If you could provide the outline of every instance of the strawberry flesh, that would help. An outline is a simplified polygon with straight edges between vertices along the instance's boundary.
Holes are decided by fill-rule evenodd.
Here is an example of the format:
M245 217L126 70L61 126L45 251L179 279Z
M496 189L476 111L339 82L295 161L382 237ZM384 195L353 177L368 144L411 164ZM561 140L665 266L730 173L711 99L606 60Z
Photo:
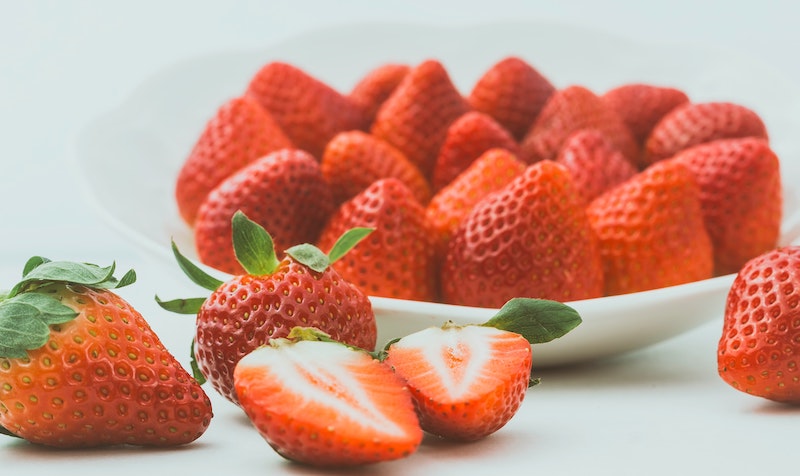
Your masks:
M272 346L255 350L239 362L234 373L235 386L242 407L260 433L275 450L287 459L317 466L352 466L402 458L414 453L423 438L409 392L402 381L389 367L365 353L334 342L300 341L295 344L283 339Z
M529 383L532 362L530 342L518 334L485 326L443 327L432 327L404 337L389 347L386 362L409 384L423 430L442 437L459 440L477 440L497 431L511 419L522 403Z

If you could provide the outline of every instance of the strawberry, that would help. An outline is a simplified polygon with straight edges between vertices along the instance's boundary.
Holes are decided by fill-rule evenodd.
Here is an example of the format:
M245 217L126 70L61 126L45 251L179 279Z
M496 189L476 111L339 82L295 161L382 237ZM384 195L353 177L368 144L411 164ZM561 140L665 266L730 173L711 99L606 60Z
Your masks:
M108 446L125 444L143 446L170 446L187 444L199 438L206 431L212 417L211 402L199 385L167 350L142 316L115 291L136 281L132 270L118 280L113 276L114 265L107 267L33 257L26 264L22 280L0 299L0 431L41 445L64 448Z
M246 94L252 96L268 111L272 114L295 145L316 157L321 157L325 144L338 132L355 129L365 129L368 125L367 118L361 106L325 83L292 65L278 61L265 64L251 79L246 89Z
M375 317L368 297L355 286L344 280L330 264L338 259L360 240L367 230L353 230L343 235L327 256L310 244L296 245L288 249L283 260L277 257L271 235L240 211L232 219L233 248L246 273L230 277L225 281L210 276L181 254L173 242L173 252L181 268L191 280L212 293L206 298L168 300L155 299L165 309L178 313L196 315L196 332L194 347L198 378L207 377L215 390L233 403L239 403L233 386L233 373L236 363L245 355L274 338L285 337L294 326L314 326L343 342L370 350L374 348L377 339Z
M323 176L318 163L310 154L298 149L283 149L264 156L226 179L210 193L199 209L194 229L195 243L199 259L202 263L227 273L238 274L243 271L234 254L231 239L231 217L240 209L261 225L270 229L280 251L295 243L314 242L327 219L334 209L329 186Z
M452 123L448 129L445 140L437 156L432 177L432 187L436 192L451 182L484 152L492 148L504 148L515 154L518 154L518 145L509 132L488 115L473 111L465 114Z
M715 274L719 275L737 272L748 260L774 248L777 244L780 233L782 209L782 193L779 160L766 141L753 137L737 139L721 139L685 149L673 157L692 171L700 189L700 198L706 226L714 248Z
M336 263L336 268L343 278L358 286L370 295L414 300L431 301L436 299L437 292L433 238L426 221L424 208L414 198L410 190L398 179L388 178L379 180L340 207L323 229L318 244L322 250L330 250L339 236L349 229L359 227L374 228L374 232L349 253Z
M511 299L487 324L459 326L449 322L441 327L431 327L403 337L387 345L385 362L406 381L412 395L422 429L430 433L445 438L464 441L472 441L484 438L502 428L516 413L523 401L528 387L539 382L531 379L532 358L531 345L546 342L562 336L581 323L581 318L572 308L557 302L527 299Z
M567 169L551 161L541 161L527 167L525 172L503 188L480 201L464 219L450 241L440 276L444 301L453 304L483 307L499 307L512 297L531 297L559 300L576 300L601 296L603 289L601 260L596 238L589 227L583 204Z
M605 277L605 294L611 295L642 291L701 280L713 276L713 252L711 242L704 225L698 186L689 170L678 162L667 160L653 165L626 182L598 197L588 205L587 211L592 228L599 238Z
M269 345L255 350L240 360L234 371L234 384L242 407L255 427L275 451L289 460L319 467L349 467L399 459L413 454L421 443L423 435L409 392L404 383L389 367L362 350L346 347L313 329L295 329L290 333L289 338L273 339Z
M233 98L222 105L208 122L189 155L180 168L175 187L176 202L181 216L187 224L192 225L199 207L210 191L226 178L241 168L268 153L283 148L292 147L292 143L272 116L267 112L253 99L247 96Z
M748 261L735 277L726 300L722 334L719 341L717 354L719 375L726 383L743 392L775 401L795 404L800 403L800 379L798 375L797 356L800 351L800 246L786 246L769 251Z
M379 110L371 127L371 134L393 145L406 155L423 173L426 177L430 177L439 149L444 141L450 124L469 110L469 105L452 82L444 66L436 60L426 60L410 70Z
M471 107L478 111L488 114L512 134L517 141L521 141L555 89L548 79L524 60L518 57L512 56L503 59L492 66L476 82L468 97Z
M370 124L373 122L378 110L411 69L407 64L387 63L381 65L370 71L354 86L349 95L350 99L362 107L367 123Z
M645 166L673 156L678 152L689 147L718 139L729 138L754 137L768 140L767 129L758 114L744 106L738 104L725 102L709 102L707 103L688 103L675 108L661 119L654 127L645 144L644 156Z
M665 115L676 107L688 103L689 99L685 92L675 88L643 83L628 83L616 87L609 90L601 96L602 100L618 113L622 120L630 129L636 141L643 148L646 140L656 123Z
M347 131L336 135L327 145L322 158L321 169L323 175L329 184L336 203L340 204L356 195L378 179L394 177L406 184L420 203L425 204L430 200L431 192L429 183L416 166L407 159L404 154L386 142L362 131Z
M436 243L437 255L443 256L447 248L449 241L463 219L481 199L493 192L502 188L524 172L526 166L513 154L506 149L495 148L486 151L473 162L468 168L434 196L426 208L426 220L433 229Z
M581 129L595 129L605 135L624 156L634 164L640 156L640 149L628 127L614 110L593 92L584 87L575 85L557 91L552 94L521 143L521 158L530 164L547 159L553 160L566 139L573 133Z
M593 129L581 129L570 136L564 143L555 160L566 167L570 172L574 182L585 202L588 203L605 191L621 183L634 176L637 172L636 167L622 155L604 135Z

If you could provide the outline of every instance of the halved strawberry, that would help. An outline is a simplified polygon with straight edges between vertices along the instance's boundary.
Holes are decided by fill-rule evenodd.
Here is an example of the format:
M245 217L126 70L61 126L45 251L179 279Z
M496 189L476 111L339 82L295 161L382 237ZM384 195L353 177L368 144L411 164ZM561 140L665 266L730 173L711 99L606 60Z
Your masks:
M531 344L539 344L562 336L581 323L580 315L571 308L558 302L533 299L512 299L489 321L482 325L459 326L449 322L441 327L431 327L401 338L387 346L385 361L408 383L424 431L441 437L465 441L481 439L499 430L516 414L530 384L539 382L531 380L532 356Z
M234 372L234 384L241 405L253 424L273 449L287 459L315 466L331 467L363 465L407 457L416 451L421 442L423 434L416 416L410 393L402 380L389 367L366 352L345 346L322 335L313 340L317 333L313 329L295 329L285 338L272 340L269 345L255 350L239 361Z

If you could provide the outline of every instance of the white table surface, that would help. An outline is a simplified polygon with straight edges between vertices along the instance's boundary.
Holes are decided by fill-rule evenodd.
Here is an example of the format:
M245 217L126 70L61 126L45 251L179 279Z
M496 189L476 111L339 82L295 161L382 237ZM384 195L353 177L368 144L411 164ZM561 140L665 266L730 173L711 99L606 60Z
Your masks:
M694 42L735 50L764 62L800 86L800 63L798 59L800 4L791 2L689 1L528 2L524 1L282 1L24 1L0 0L0 273L0 289L14 283L27 257L34 255L135 267L140 281L122 294L153 321L166 344L181 359L188 351L184 337L191 331L191 320L169 321L151 299L173 276L166 276L133 245L109 226L87 205L72 164L76 136L84 125L119 103L147 77L176 61L208 53L262 46L323 26L372 21L396 21L459 25L488 20L536 20L588 27L647 42ZM667 342L608 361L566 369L541 370L542 385L531 390L519 414L501 431L480 443L456 445L427 440L416 455L405 460L366 468L364 474L706 474L747 474L781 470L788 474L798 471L795 455L800 410L749 397L726 386L716 374L715 349L721 326L721 318ZM180 449L159 451L122 448L72 452L46 450L8 438L0 440L0 456L5 470L18 474L139 474L144 471L251 474L312 474L316 471L286 463L250 428L237 409L208 390L216 409L210 429L196 443Z

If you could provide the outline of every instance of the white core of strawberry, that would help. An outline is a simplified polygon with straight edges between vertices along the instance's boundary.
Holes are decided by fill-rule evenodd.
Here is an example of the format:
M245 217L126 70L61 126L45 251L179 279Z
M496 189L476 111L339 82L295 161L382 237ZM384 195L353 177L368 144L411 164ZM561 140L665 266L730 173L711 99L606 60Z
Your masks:
M456 400L469 394L476 385L486 385L487 381L495 380L499 383L502 379L487 371L493 358L497 358L490 345L491 341L506 332L492 327L471 326L444 328L431 327L407 336L392 345L398 349L414 349L430 367L426 372L436 372L436 378L432 381L441 381L444 389L452 399Z
M262 347L245 356L237 365L262 369L280 382L283 391L298 396L296 408L296 413L301 414L320 405L334 409L337 414L343 415L366 428L372 428L388 435L404 436L406 432L374 404L376 397L375 392L391 392L390 388L365 387L359 376L359 372L375 372L374 366L382 366L368 354L350 349L338 343L307 341L300 341L296 343L277 347Z

